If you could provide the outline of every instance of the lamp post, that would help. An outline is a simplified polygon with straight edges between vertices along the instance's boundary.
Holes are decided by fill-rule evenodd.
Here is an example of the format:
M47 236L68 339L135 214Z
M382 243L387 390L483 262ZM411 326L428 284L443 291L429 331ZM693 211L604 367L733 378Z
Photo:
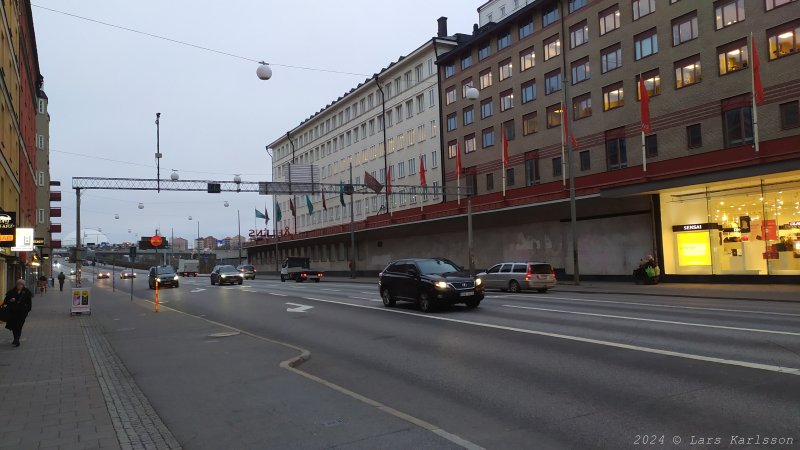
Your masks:
M472 207L472 193L469 185L467 188L467 217L468 239L468 255L469 271L471 278L475 273L474 255L473 232ZM480 93L478 89L472 86L466 90L466 98L471 101L476 101L480 97Z
M278 246L277 223L277 219L275 215L277 200L275 195L273 195L273 218L274 234L273 238L275 242L275 260L276 272L280 273L280 266L278 252L279 251ZM269 155L271 162L270 169L271 167L271 181L275 182L274 177L274 152L268 147L266 147L267 154Z

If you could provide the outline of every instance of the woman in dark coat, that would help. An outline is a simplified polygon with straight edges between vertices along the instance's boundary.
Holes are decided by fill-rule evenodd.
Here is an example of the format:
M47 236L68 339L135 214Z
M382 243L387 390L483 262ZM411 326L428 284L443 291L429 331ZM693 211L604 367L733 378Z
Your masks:
M4 313L6 321L6 328L12 331L13 335L13 345L17 347L21 346L19 341L21 334L22 328L29 312L32 310L32 294L30 290L26 288L24 280L17 280L14 288L7 292L4 298L4 307L7 311Z

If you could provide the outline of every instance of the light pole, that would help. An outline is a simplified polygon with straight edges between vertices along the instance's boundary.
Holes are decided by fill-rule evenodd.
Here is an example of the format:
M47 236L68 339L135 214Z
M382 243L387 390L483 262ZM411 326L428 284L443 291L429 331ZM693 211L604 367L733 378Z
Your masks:
M471 187L467 185L467 217L468 239L468 259L470 276L473 277L475 273L474 255L473 232L472 209L472 196ZM480 93L478 89L474 87L469 87L466 92L466 98L469 100L474 101L478 100Z
M157 130L157 151L155 155L157 162L157 192L161 193L160 192L160 160L162 156L160 152L160 117L161 113L157 111L156 116L156 120L155 122Z
M276 272L280 273L280 266L278 254L278 244L279 246L277 231L277 219L275 215L277 200L275 195L273 195L273 218L274 234L273 238L275 242L275 258ZM271 181L275 182L274 177L274 156L273 152L269 147L265 147L271 161L270 170L271 168Z

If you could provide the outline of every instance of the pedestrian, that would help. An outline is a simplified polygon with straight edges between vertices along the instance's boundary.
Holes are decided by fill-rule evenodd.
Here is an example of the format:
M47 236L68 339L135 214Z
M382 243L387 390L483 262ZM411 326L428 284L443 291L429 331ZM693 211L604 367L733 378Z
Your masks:
M65 282L66 277L62 271L58 276L59 285L60 291L63 291L63 287Z
M28 314L32 308L32 294L30 290L26 288L24 280L18 279L16 282L15 287L8 291L5 296L3 302L3 318L6 322L6 328L12 331L13 335L13 340L12 344L16 347L20 346L20 337L23 326Z

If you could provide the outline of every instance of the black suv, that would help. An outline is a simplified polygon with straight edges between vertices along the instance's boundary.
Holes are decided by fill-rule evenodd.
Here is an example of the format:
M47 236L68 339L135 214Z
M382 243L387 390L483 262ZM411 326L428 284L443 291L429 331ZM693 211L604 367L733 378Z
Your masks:
M149 269L148 280L149 289L155 289L157 280L159 288L168 286L173 287L179 287L179 278L174 269L170 266L162 266L158 267L152 267Z
M422 311L427 312L431 311L437 306L447 304L465 303L468 308L476 308L484 298L484 288L480 279L463 272L464 270L445 258L429 258L427 259L407 259L394 262L384 269L379 276L379 287L381 296L386 307L392 307L398 299L417 303Z
M233 265L217 265L210 274L210 281L212 285L218 284L222 285L226 283L233 284L237 284L241 285L243 282L244 275L237 270Z

